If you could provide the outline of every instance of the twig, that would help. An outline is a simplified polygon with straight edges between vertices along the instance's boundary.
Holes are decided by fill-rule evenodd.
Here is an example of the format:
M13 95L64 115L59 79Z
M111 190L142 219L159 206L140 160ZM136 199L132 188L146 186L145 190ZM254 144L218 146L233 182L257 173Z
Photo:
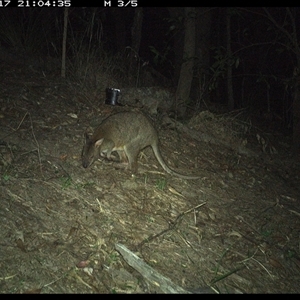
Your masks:
M175 227L180 219L185 215L206 204L206 202L204 202L180 214L176 217L174 221L169 223L169 228L166 229L156 234L150 236L142 241L141 243L136 246L136 249L140 249L144 244L148 243L153 240L157 238L167 232L175 228Z
M27 111L24 116L18 126L17 129L13 130L16 131L17 131L23 122L28 113Z
M27 111L19 124L16 129L12 128L13 132L16 132L20 127L28 113ZM10 133L5 136L0 139L4 139L10 135L12 134Z
M33 124L32 119L30 113L29 116L31 125L31 129L34 140L37 146L37 150L39 162L40 170L42 175L43 175L42 170L41 158L40 153L40 147L38 142L35 136L33 128Z
M77 269L75 268L73 268L69 270L64 273L63 275L56 279L52 281L51 282L44 285L41 287L43 288L47 287L57 282L65 277L75 270Z

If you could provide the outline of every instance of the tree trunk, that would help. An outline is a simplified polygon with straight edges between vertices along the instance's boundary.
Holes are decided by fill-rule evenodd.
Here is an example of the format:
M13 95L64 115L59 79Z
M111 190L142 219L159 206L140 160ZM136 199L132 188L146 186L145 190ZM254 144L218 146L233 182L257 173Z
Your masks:
M197 60L194 67L195 71L190 96L192 100L196 105L195 109L198 111L201 110L201 106L205 103L210 102L210 93L208 92L207 79L209 77L210 69L210 50L211 28L212 8L206 7L197 7L196 10L197 15L196 18L196 31L195 52L195 56Z
M176 26L176 30L172 30L174 31L174 35L172 41L173 41L173 45L172 46L174 50L174 71L173 78L172 78L175 83L178 82L180 74L183 51L184 32L183 28L182 23L182 21L180 21L184 19L184 10L180 7L168 7L168 12L169 10L170 17L173 22L174 23L170 25Z
M284 23L282 24L276 21L267 8L263 8L264 11L269 20L275 25L279 32L283 33L283 36L286 40L285 45L288 51L292 51L295 55L297 63L293 73L294 81L293 110L292 108L293 118L293 143L292 147L295 154L299 155L300 145L300 47L298 39L296 16L293 9L286 7L286 12L288 17ZM284 26L288 24L290 25L288 31Z
M66 7L64 11L64 27L63 34L62 51L62 58L61 73L61 77L64 78L65 78L66 68L66 45L67 33L68 15L68 8Z
M298 155L299 154L300 146L300 74L298 74L300 69L300 56L298 59L299 63L298 64L299 66L294 73L295 81L294 91L293 102L293 148L293 152Z
M232 65L230 62L230 58L229 61L227 72L227 89L228 103L228 107L229 111L235 110L234 109L234 101L233 94L232 75ZM230 28L231 18L231 10L232 9L228 8L226 10L226 27L227 51L227 57L231 58L232 56L231 43L231 32Z
M142 28L143 16L143 8L139 7L137 7L136 9L135 7L135 12L133 24L131 30L131 36L132 40L131 45L131 51L130 60L129 75L130 77L134 76L136 80L136 88L139 84L139 78L140 64L139 53L141 37Z
M175 105L175 110L179 118L183 118L186 114L186 110L190 94L191 86L193 77L193 73L195 50L195 8L186 7L185 10L185 23L184 21L185 29L184 43L183 60L179 78L176 92Z
M112 8L109 8L112 10L111 14L114 20L115 32L116 40L115 38L115 43L117 52L121 52L124 51L125 47L129 45L126 44L126 26L127 24L124 17L124 13L123 9L115 8L116 7ZM125 13L127 12L126 10Z

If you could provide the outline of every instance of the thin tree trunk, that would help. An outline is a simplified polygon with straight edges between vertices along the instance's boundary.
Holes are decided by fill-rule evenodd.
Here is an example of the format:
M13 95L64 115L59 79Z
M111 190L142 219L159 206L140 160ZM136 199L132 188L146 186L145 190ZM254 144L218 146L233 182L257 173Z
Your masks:
M300 69L300 57L298 57L298 63L299 67L295 68L296 72L294 72L295 83L294 87L293 108L292 113L293 111L293 152L298 155L299 154L300 146L300 74L298 74Z
M274 17L271 14L267 8L263 8L264 11L269 20L277 27L278 31L282 33L284 38L286 38L286 47L288 51L292 50L296 57L297 65L294 69L294 74L293 72L294 80L294 84L293 107L292 111L293 115L293 143L292 147L295 154L299 155L300 145L300 48L299 44L298 37L296 18L291 9L292 8L286 7L287 16L288 16L287 20L289 20L291 25L291 30L287 30L284 26L285 22L283 25L278 23Z
M62 51L62 58L61 73L61 77L65 78L66 72L66 47L67 33L68 15L68 8L66 7L64 11L64 27L63 34Z
M196 27L195 50L195 56L197 60L197 66L194 68L196 73L194 76L191 91L191 97L192 101L196 104L195 108L197 111L201 110L201 106L205 104L210 102L210 93L208 93L207 80L209 74L210 66L210 57L211 29L211 18L212 8L208 7L197 7L196 10L197 13L196 18Z
M124 13L123 9L119 9L118 7L113 7L115 8L110 8L112 11L112 18L114 19L114 23L116 35L115 43L116 45L117 52L121 52L124 51L125 47L129 45L126 45L126 25L127 25L124 17Z
M183 60L182 64L178 83L176 93L175 106L175 110L180 118L184 117L186 113L187 104L189 99L191 88L192 81L193 77L193 73L195 50L195 8L185 7L185 32L184 43Z
M232 65L230 62L230 58L227 70L227 88L228 104L228 108L230 111L234 110L234 102L233 93L232 74ZM231 20L231 15L230 8L227 8L226 11L226 29L227 35L226 33L227 43L227 57L231 58L232 56L231 43L231 32L230 28Z
M143 8L139 7L137 7L136 9L135 7L135 12L133 24L131 30L132 43L131 44L131 53L130 60L129 77L134 76L136 79L136 88L139 84L139 78L140 64L139 53L141 37L142 28L143 16Z

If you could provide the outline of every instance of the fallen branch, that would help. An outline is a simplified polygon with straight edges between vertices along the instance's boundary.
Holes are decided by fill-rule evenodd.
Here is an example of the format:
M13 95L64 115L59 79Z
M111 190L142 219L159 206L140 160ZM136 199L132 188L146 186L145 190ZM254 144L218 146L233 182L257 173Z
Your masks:
M147 280L154 285L160 288L163 293L191 293L178 286L169 279L165 277L159 273L154 269L146 263L122 244L115 244L115 249L122 255L124 259L129 265L135 269Z

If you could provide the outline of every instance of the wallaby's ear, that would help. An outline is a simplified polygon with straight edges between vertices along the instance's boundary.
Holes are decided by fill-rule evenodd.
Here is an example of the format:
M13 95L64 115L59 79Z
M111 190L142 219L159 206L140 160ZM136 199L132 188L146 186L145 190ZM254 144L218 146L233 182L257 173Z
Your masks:
M103 143L104 138L102 138L98 140L95 142L95 147L99 148L98 147Z

